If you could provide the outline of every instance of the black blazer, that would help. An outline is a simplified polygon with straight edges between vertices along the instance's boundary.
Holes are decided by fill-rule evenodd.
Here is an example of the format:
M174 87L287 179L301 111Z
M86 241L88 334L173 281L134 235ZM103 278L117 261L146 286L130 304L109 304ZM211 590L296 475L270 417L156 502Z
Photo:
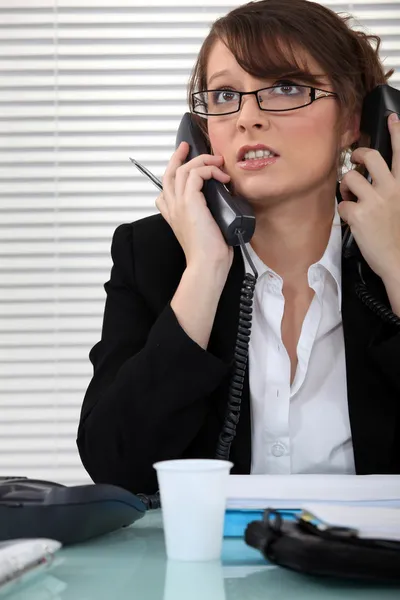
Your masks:
M161 216L157 215L117 227L112 244L113 265L110 280L104 285L107 295L101 341L89 353L95 371L83 402L77 442L83 464L94 481L112 483L137 492L153 493L158 487L152 464L156 461L184 457L213 457L224 417L237 328L240 289L244 273L242 256L239 248L235 248L233 264L220 300L207 352L199 347L181 328L169 304L185 268L184 254L171 229ZM345 346L349 412L357 474L400 473L400 331L393 326L386 325L355 296L354 283L358 277L354 263L342 259L342 310ZM250 473L251 445L249 383L246 376L243 394L241 415L230 457L234 464L233 473ZM365 278L369 289L379 300L389 304L382 281L365 265Z

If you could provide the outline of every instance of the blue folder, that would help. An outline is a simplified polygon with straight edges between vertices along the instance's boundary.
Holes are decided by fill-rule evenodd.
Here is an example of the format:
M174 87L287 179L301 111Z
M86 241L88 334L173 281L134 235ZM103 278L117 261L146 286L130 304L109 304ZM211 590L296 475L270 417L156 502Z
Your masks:
M256 520L262 520L265 511L262 509L229 509L225 511L224 532L224 537L243 537L246 528L249 523ZM370 506L375 506L400 508L400 499L396 500L363 501L343 502L335 502L335 504ZM288 509L276 509L284 519L293 520L302 512L302 509Z
M225 511L224 530L224 537L243 537L247 526L251 521L262 520L265 511L256 509L229 509ZM297 515L301 513L301 509L280 509L276 512L279 512L283 518L290 520L294 520Z

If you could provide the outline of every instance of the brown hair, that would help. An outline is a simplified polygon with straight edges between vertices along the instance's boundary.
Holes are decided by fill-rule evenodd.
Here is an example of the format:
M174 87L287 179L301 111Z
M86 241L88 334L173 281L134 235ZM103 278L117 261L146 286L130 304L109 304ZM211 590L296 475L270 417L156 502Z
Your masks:
M201 48L188 85L188 100L191 111L193 107L191 92L207 89L207 65L210 52L216 40L224 42L242 68L255 77L266 79L285 76L299 77L308 84L318 86L318 74L309 73L307 65L299 63L298 48L303 49L316 60L330 80L339 97L342 117L341 121L360 111L363 99L368 92L378 85L386 82L394 70L385 73L378 54L380 37L351 29L348 22L353 18L348 15L340 15L318 3L307 0L261 0L240 6L214 22ZM207 138L207 121L199 117L198 122Z

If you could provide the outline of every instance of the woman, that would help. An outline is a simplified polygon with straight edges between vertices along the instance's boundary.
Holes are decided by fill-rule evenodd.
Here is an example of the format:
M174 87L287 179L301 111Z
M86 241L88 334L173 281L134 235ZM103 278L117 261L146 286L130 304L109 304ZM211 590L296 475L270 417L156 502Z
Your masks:
M388 121L394 154L392 173L378 152L361 147L352 152L351 162L368 168L374 184L353 169L341 179L340 196L335 200L337 181L345 152L357 146L362 101L366 94L387 79L372 44L377 38L352 31L339 16L318 4L302 0L264 0L239 7L214 24L201 49L189 87L190 107L203 114L196 117L209 138L210 151L185 163L189 144L181 143L168 164L157 205L161 214L118 227L111 246L114 264L106 289L107 297L101 341L89 353L95 372L84 399L77 441L82 461L94 481L113 483L136 492L155 492L157 485L153 462L180 457L214 457L225 414L238 320L240 288L246 266L241 249L227 246L201 192L204 181L213 177L250 201L256 216L256 231L247 249L258 270L248 368L244 379L241 414L230 452L234 473L400 473L400 414L399 333L362 304L353 289L358 276L354 261L342 261L340 216L349 225L362 254L364 278L370 291L400 316L400 125L393 115ZM201 90L221 91L198 95Z

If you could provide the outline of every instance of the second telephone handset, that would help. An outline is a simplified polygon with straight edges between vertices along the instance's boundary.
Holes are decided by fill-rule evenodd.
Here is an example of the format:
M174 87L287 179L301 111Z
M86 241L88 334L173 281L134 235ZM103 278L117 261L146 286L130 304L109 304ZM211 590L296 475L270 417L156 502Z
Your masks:
M242 197L237 195L231 195L226 186L213 178L204 182L203 191L207 204L225 239L228 245L233 246L240 245L240 240L238 234L240 232L245 243L249 242L254 233L255 227L255 216L252 208L248 202ZM186 161L188 161L201 154L210 154L204 136L200 128L190 113L185 113L182 119L177 133L176 142L176 148L183 141L189 142L190 148Z
M379 151L382 157L390 169L392 166L392 144L387 122L388 117L392 112L397 113L400 117L400 91L386 84L383 84L376 87L364 98L360 121L361 145L369 147ZM346 259L353 256L359 259L361 255L359 251L349 227L348 226L343 239L343 252ZM365 170L364 175L371 184L372 179L369 173Z

